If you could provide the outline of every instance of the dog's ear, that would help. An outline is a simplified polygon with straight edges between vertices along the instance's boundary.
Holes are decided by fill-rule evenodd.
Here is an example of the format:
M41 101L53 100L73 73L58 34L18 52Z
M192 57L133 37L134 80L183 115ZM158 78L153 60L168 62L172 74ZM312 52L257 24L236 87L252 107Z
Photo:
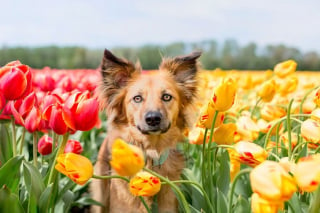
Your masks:
M162 70L170 72L179 86L182 90L186 100L190 103L196 94L197 82L196 75L198 70L198 66L197 59L201 56L201 52L192 52L191 54L183 56L179 56L174 58L169 58L163 59L163 60L160 66L160 70Z
M141 68L140 66L134 66L132 62L117 57L112 54L109 50L105 49L103 58L100 67L100 71L102 75L102 79L103 81L101 86L102 92L101 90L102 94L106 99L109 104L115 95L119 92L120 89L126 86L128 82L134 75L139 73Z

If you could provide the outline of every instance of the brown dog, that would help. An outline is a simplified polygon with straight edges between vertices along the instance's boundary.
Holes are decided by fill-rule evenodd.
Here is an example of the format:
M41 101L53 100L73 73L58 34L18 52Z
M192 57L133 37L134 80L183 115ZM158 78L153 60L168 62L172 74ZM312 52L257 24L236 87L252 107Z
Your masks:
M111 146L114 140L120 138L141 148L146 156L146 166L171 180L178 180L184 166L184 156L175 149L178 142L183 140L183 132L190 124L190 109L195 98L197 85L197 60L200 56L201 52L195 52L189 55L172 58L163 59L158 72L146 74L141 74L141 67L123 59L118 58L109 51L105 50L101 66L101 71L103 82L100 86L101 98L106 107L108 121L107 126L108 136L100 148L94 173L101 175L109 175L114 173L109 166ZM92 212L147 212L139 199L130 194L127 183L121 179L101 180L94 179L91 184L92 198L104 204L105 208L97 206L92 207ZM168 185L162 185L160 192L156 196L159 212L178 212L178 203L172 190ZM146 202L150 207L153 201L153 197L145 197ZM162 156L163 163L155 166L155 162Z

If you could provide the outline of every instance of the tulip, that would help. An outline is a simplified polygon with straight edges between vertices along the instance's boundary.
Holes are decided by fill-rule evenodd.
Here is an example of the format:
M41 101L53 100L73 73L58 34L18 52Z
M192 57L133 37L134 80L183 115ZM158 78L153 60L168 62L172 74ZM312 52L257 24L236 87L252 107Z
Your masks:
M264 133L268 133L271 128L275 123L276 122L278 121L276 120L269 122L266 121L262 119L259 119L257 123L258 127L259 125L260 131L260 132ZM279 125L279 123L271 130L270 134L272 135L276 135L277 131L277 128L280 124L279 132L282 132L283 130L283 125L281 122Z
M194 127L189 133L188 137L190 145L191 144L195 144L202 145L204 140L204 134L205 130L202 128L198 127ZM207 135L207 140L208 138L208 133ZM208 142L208 140L205 141Z
M320 122L320 108L318 108L316 109L311 112L311 119L316 120L314 121Z
M314 97L313 102L318 106L316 107L320 107L320 87L316 92L315 96Z
M4 96L7 100L15 100L23 97L30 93L32 88L32 79L31 72L29 67L20 63L19 61L15 61L6 65L3 69L2 67L0 73L1 80L0 78L0 88L3 92Z
M39 140L38 143L37 148L38 146L38 152L42 155L47 155L52 153L52 149L53 139L47 135L43 135Z
M233 182L234 179L240 170L241 163L240 165L240 163L236 157L236 153L235 150L232 149L228 149L229 156L230 162L230 182Z
M251 199L251 204L252 212L255 213L277 213L279 210L283 210L284 206L284 202L280 201L270 201L260 197L258 193L253 193Z
M290 74L294 73L296 71L297 63L293 60L288 60L277 64L274 68L274 72L278 77L283 78L289 75Z
M136 146L128 144L124 141L120 139L116 139L113 144L112 147L112 154L111 152L112 158L110 164L112 167L119 175L124 176L132 176L134 175L144 167L144 157L141 149Z
M306 119L301 125L301 135L306 141L314 143L313 145L311 144L307 144L313 147L311 148L315 148L319 145L316 144L320 143L320 123L312 119Z
M43 114L43 118L48 121L48 124L51 129L57 134L62 135L66 134L70 130L67 124L64 114L63 108L61 104L56 104L58 105L51 105L45 109L45 110Z
M87 92L85 93L76 93L71 96L65 101L64 110L64 116L66 123L71 130L76 130L87 131L91 129L95 126L96 126L99 120L99 105L98 101L94 98L88 98L89 93Z
M236 92L237 87L234 79L227 77L228 78L223 78L219 85L215 88L213 95L210 101L210 103L216 110L221 111L221 112L226 111L231 108L234 103Z
M283 108L279 106L273 105L266 105L261 109L260 113L262 118L267 121L273 121L282 117L286 115L286 110Z
M288 150L289 146L289 139L288 132L283 132L285 133L281 134L280 139ZM298 138L297 133L292 132L290 133L291 135L291 149L294 149L295 145L296 146L298 142Z
M237 129L237 134L236 136L241 140L245 140L252 141L258 138L259 134L259 130L260 130L256 122L252 120L253 119L249 116L244 115L239 117L236 123ZM238 141L237 139L236 141Z
M150 174L150 173L144 171L140 171L142 172L139 172L130 180L129 187L131 193L136 196L152 196L156 194L160 191L161 187L161 182L159 178Z
M200 117L199 115L197 126L204 128L211 129L213 120L214 119L214 115L216 111L215 108L213 108L211 104L207 104L203 106L200 112ZM223 123L224 117L224 112L219 112L216 119L214 126L214 127L218 127L219 126Z
M234 123L230 123L226 124L222 124L216 129L215 130L213 134L214 140L217 144L222 145L220 144L231 145L234 141L234 137L237 127Z
M83 156L77 154L71 153L66 153L64 154L60 154L57 159L57 164L55 165L55 169L57 170L71 179L71 180L80 185L84 185L93 175L93 166L89 159Z
M77 154L81 154L83 150L83 149L80 142L75 140L69 139L67 142L66 146L65 147L64 153L69 153L71 152Z
M249 166L254 167L265 161L268 155L266 151L260 146L254 143L245 141L240 141L234 145L234 151L235 149L234 158L236 159L240 162Z
M285 96L295 91L298 85L298 78L296 76L293 76L289 77L282 82L280 82L278 88L277 87L277 92L279 92L281 96Z
M259 165L252 170L250 174L250 181L253 192L259 194L260 197L268 201L273 202L277 202L286 201L290 199L293 194L297 191L297 189L294 178L278 163L273 161L265 161Z
M315 191L318 187L320 182L320 166L319 168L320 162L320 154L316 154L311 156L300 158L293 172L293 174L299 188L303 191L307 192L311 192Z
M41 113L38 107L34 106L30 112L27 116L25 120L25 122L24 127L25 127L27 131L31 132L31 133L42 129L41 126L41 122L42 118L41 117Z
M270 102L273 98L276 92L276 85L274 79L271 79L262 84L262 85L259 91L258 92L258 96L265 102Z
M6 103L6 102L5 98L1 89L0 90L0 111L5 107Z

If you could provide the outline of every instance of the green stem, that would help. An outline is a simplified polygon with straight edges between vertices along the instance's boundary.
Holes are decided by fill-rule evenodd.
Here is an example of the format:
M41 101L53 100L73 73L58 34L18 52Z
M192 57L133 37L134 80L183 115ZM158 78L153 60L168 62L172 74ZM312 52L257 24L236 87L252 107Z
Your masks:
M187 180L179 180L175 181L172 181L172 183L185 183L194 185L199 189L200 189L204 196L206 201L209 206L211 212L215 212L214 211L213 207L206 192L201 185L195 182ZM161 184L166 184L165 182Z
M234 192L237 180L244 174L249 173L252 169L250 168L246 168L248 169L244 169L239 172L235 177L233 182L232 183L232 184L229 196L229 204L228 213L231 213L232 211L233 194Z
M291 132L291 121L290 117L291 113L291 109L294 99L291 99L291 100L288 106L287 115L287 125L288 141L288 156L289 160L291 160L292 154L292 148L291 143L292 145Z
M20 143L20 147L19 154L22 155L24 143L25 136L26 130L24 127L23 130Z
M37 168L37 164L38 166L37 161L38 161L37 156L37 132L34 132L33 135L33 163L36 168Z
M249 117L253 118L254 114L255 111L259 103L261 102L262 98L259 98L256 103L251 112L251 116Z
M11 118L12 134L12 144L13 152L13 156L14 158L17 154L17 145L16 136L16 132L15 121L13 117Z
M63 139L58 151L57 152L51 167L50 173L47 186L48 185L54 181L57 174L57 170L55 170L55 166L57 159L59 155L64 153L64 150L68 140L69 134L70 133L65 133L67 134L63 135Z
M211 190L213 187L213 182L212 173L213 163L215 163L210 160L211 158L211 147L213 143L212 141L216 120L218 116L219 111L217 110L216 109L214 116L211 127L210 131L210 135L208 144L208 148L206 156L207 156L207 160L206 162L202 162L206 165L207 165L208 172L209 176L208 174L209 181L208 179L209 197L210 199L213 203L213 197L212 190ZM214 152L216 156L216 154L218 152ZM215 156L212 157L215 159Z
M162 181L168 183L171 187L176 193L176 194L181 202L180 204L181 204L184 210L183 212L187 213L191 213L191 211L185 197L181 191L173 182L159 174L147 168L144 168L142 169L157 177Z
M116 178L121 179L127 182L128 183L131 181L127 178L122 176L116 175L106 176L102 176L93 174L92 178L99 179L109 179ZM139 198L143 204L146 209L148 213L151 213L152 212L142 196L139 196Z
M205 163L206 161L206 154L205 150L206 146L206 141L208 130L206 127L204 134L203 144L202 149L202 177L201 175L202 179L202 183L204 184L205 183L205 179L206 169L204 161Z

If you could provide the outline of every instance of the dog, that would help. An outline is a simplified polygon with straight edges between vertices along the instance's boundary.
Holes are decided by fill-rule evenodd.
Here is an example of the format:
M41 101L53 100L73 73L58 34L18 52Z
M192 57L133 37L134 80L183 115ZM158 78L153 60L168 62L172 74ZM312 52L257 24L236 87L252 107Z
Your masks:
M109 50L105 50L103 58L99 69L102 77L102 81L99 87L100 99L105 106L107 117L107 136L100 148L95 166L95 174L102 175L110 175L115 174L109 164L112 144L115 139L119 138L142 149L146 157L146 167L172 180L178 180L185 165L184 155L176 149L177 143L184 140L184 130L192 125L192 107L196 97L198 79L197 74L199 69L198 62L201 52L194 52L188 55L171 58L163 58L158 71L147 74L143 72L140 63L135 64L125 59L119 58L112 54ZM109 212L113 213L126 212L147 212L139 198L130 194L127 182L120 179L103 180L95 179L91 182L90 189L93 199L103 204L105 207L91 206L91 212ZM146 204L151 208L152 203L156 200L159 212L178 212L178 202L172 189L167 185L162 185L160 192L154 197L145 197ZM161 165L154 165L155 159L159 159L164 153L168 153Z

